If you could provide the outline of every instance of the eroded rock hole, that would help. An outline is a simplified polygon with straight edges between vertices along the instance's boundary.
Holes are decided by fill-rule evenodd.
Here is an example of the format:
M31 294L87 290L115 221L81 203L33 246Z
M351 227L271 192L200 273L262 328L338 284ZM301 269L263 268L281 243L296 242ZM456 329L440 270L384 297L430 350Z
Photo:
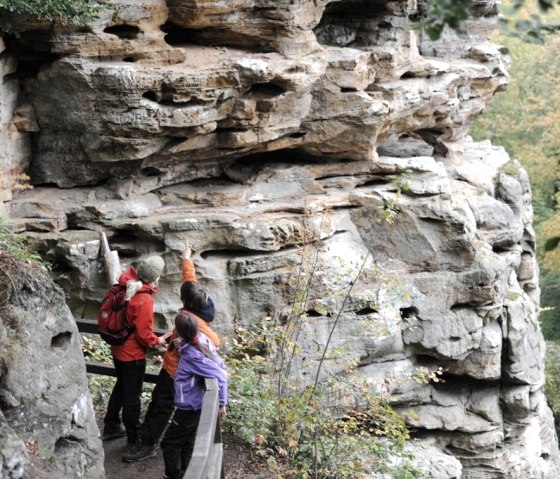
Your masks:
M55 455L59 455L64 454L64 451L69 449L78 448L83 449L82 440L72 436L67 437L60 437L55 443Z
M359 46L372 45L379 42L379 29L391 26L384 21L384 16L388 13L387 0L341 0L343 1L328 4L318 25L314 30L319 43L329 46L345 46L354 45Z
M417 76L414 72L410 71L408 71L404 73L400 76L401 81L403 79L407 79L416 78Z
M306 133L302 132L296 132L298 133L293 133L289 135L288 134L289 138L296 139L302 138L306 136Z
M135 58L131 57L126 57L121 61L125 62L132 63L136 62Z
M175 99L175 92L174 87L164 84L160 93L153 90L149 90L143 93L141 97L164 106L185 107L205 105L209 102L201 100L194 96L179 100Z
M174 24L170 22L166 22L160 29L165 33L164 40L166 43L174 47L194 43L194 36L193 31L179 26Z
M498 245L496 244L492 246L492 251L497 254L500 254L507 253L511 252L511 249L506 247L505 245Z
M121 25L116 25L104 28L104 33L114 35L122 39L136 39L140 31L139 27L130 25L123 24Z
M145 167L147 168L143 168L140 172L140 175L144 177L156 177L163 173L160 169L153 167Z
M16 71L7 75L4 75L3 79L3 83L6 83L12 80L23 80L35 78L40 71L50 66L54 62L60 58L60 55L41 52L36 54L31 53L19 55Z
M142 96L144 98L154 102L158 102L158 97L156 93L152 90L150 90L143 93Z
M246 96L256 99L260 99L273 98L281 95L287 91L284 88L277 84L272 82L266 83L257 83L253 84L249 90L247 91Z
M465 302L463 303L457 303L451 306L450 310L453 311L468 309L473 309L479 306L481 306L480 305L474 302Z
M388 177L376 176L363 181L359 185L359 187L366 188L366 187L382 185L390 183L391 180Z
M428 129L423 129L415 131L415 134L419 136L424 142L433 147L435 153L437 154L446 155L448 151L447 147L440 142L440 138L444 137L446 133L445 131L440 129L434 128Z
M439 365L439 360L436 358L427 354L418 354L416 357L416 362L418 366L430 368Z
M371 305L369 305L355 312L356 315L367 315L379 312Z
M71 343L72 333L70 332L67 331L60 333L52 337L51 342L51 348L62 348L66 346Z
M412 306L411 307L407 307L403 308L400 309L400 314L402 319L409 319L416 318L419 312L417 308Z
M51 266L51 271L58 273L58 274L63 273L71 272L74 270L67 261L63 260L62 261L58 258L53 255L51 257L48 253L44 256L49 262Z

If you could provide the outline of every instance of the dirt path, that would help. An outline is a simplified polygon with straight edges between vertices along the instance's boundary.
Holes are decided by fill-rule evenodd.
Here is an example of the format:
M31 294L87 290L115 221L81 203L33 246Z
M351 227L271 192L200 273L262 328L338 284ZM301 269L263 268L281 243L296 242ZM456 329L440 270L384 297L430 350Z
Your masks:
M126 444L126 437L104 442L106 479L159 479L163 477L164 469L162 454L160 448L157 449L157 456L137 463L125 463L121 460ZM224 459L226 479L268 479L272 477L263 464L255 460L248 449L241 445L228 435L224 435Z

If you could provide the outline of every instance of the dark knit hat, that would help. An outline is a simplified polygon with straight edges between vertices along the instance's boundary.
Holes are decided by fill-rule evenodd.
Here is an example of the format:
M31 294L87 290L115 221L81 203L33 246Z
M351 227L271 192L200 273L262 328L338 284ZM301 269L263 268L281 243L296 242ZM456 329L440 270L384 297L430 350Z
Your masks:
M149 283L153 282L160 277L165 265L163 258L159 256L155 255L156 256L151 256L140 262L137 268L136 268L138 276L141 281L145 283Z
M206 305L202 308L196 308L191 311L202 319L207 322L212 322L215 317L215 306L213 301L211 297L207 295L207 300Z

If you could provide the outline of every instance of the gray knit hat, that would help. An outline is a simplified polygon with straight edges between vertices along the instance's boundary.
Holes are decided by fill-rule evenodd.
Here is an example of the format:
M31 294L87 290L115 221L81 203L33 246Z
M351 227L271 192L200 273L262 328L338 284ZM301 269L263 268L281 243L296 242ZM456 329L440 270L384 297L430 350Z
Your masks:
M138 276L142 282L146 283L150 283L154 281L159 277L160 277L165 265L163 258L159 256L155 255L156 256L151 256L140 262L137 268L137 272Z

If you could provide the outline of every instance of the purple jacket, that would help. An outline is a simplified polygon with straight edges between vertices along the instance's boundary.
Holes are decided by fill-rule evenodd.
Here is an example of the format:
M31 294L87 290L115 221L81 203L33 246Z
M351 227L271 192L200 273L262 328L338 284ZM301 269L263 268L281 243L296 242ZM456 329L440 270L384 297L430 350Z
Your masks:
M204 385L204 378L214 378L218 381L219 389L219 403L221 407L227 404L228 394L227 375L224 362L217 352L213 343L202 333L198 333L199 342L207 346L214 356L215 361L208 358L195 346L191 343L186 343L181 346L179 350L180 356L176 374L174 378L175 393L174 402L175 406L180 409L189 410L201 410L203 398L205 392Z

